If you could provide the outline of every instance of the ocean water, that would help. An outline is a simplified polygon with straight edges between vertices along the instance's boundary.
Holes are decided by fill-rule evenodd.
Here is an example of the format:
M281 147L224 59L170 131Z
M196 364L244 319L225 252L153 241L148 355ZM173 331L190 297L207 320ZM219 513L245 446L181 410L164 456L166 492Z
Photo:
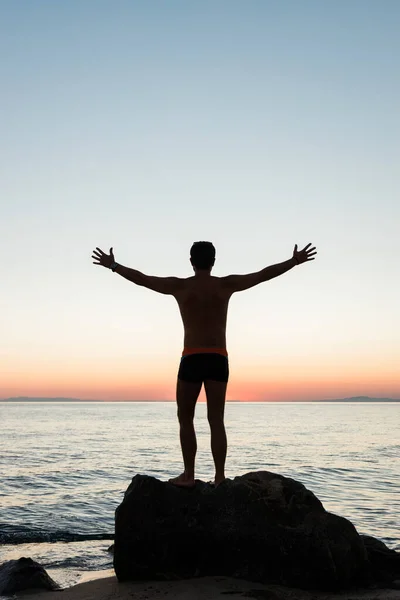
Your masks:
M114 527L114 512L133 476L139 472L165 480L182 472L182 464L175 403L10 403L0 402L0 563L8 559L29 556L41 562L53 577L63 585L75 583L88 571L108 569L112 566L112 557L108 549L112 542ZM268 470L299 480L317 495L327 510L350 519L360 533L372 535L382 540L391 548L400 550L400 403L228 403L226 407L226 426L228 438L227 476L231 478L252 470ZM198 403L195 423L198 441L197 468L196 477L208 481L214 476L205 403Z

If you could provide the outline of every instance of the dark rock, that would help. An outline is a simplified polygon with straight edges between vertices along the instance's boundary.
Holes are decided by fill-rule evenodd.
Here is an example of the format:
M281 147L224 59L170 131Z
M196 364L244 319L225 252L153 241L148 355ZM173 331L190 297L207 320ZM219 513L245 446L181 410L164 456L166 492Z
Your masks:
M361 538L367 551L371 573L373 580L380 584L393 583L400 575L400 553L387 547L383 542L371 536L361 535Z
M396 580L393 580L391 583L390 587L393 589L400 590L400 579Z
M263 471L246 474L224 482L216 488L197 479L194 489L184 489L145 475L135 475L125 494L123 501L116 511L114 555L114 566L118 580L175 579L202 576L224 575L264 583L275 583L308 589L336 590L347 587L374 584L374 576L366 546L350 521L326 511L318 498L301 483L274 473Z
M30 558L22 557L16 560L11 560L0 565L0 595L13 594L20 591L28 589L38 588L50 590L57 590L61 587L50 577L42 566Z

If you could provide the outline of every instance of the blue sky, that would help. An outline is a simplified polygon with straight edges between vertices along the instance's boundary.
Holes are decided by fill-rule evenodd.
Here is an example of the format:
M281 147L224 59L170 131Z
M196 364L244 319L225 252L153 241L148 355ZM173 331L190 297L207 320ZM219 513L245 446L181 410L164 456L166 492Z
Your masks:
M117 261L151 274L189 276L188 250L195 239L213 240L217 248L216 275L252 271L290 258L294 244L315 243L319 259L231 300L227 342L232 366L232 395L247 398L245 390L255 387L252 397L272 399L270 388L282 399L307 399L311 394L334 397L344 394L400 395L400 347L398 234L400 219L398 166L400 155L399 3L394 1L176 2L95 1L59 3L39 1L0 3L1 103L2 122L0 140L2 283L1 351L5 374L0 395L96 395L132 397L173 394L176 364L182 345L182 328L174 301L138 288L90 263L92 247L113 248ZM154 369L159 375L157 392L147 383Z

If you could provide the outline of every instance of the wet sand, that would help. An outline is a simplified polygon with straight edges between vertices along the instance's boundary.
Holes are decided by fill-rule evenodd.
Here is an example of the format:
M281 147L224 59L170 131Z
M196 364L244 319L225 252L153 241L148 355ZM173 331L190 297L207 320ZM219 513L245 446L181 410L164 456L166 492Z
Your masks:
M174 600L215 600L243 598L252 598L256 600L400 600L400 590L387 589L367 590L349 590L338 593L311 591L307 591L275 585L266 585L224 577L208 577L174 581L165 581L131 582L119 583L114 575L81 583L61 591L50 592L46 591L30 593L29 600L157 600L161 599ZM108 575L113 571L106 571Z

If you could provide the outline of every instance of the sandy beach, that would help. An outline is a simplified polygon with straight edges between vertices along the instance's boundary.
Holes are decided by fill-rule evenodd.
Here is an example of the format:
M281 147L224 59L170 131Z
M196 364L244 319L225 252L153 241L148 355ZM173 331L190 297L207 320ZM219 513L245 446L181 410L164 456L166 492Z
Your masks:
M231 598L252 598L258 600L400 600L400 590L387 589L371 590L357 590L334 593L302 590L275 585L266 585L225 577L209 577L163 582L156 581L119 583L112 570L103 573L103 577L90 581L83 582L62 591L62 600L157 600L161 599L182 600L220 600L224 597ZM51 592L44 591L29 594L30 600L60 600L60 591Z

